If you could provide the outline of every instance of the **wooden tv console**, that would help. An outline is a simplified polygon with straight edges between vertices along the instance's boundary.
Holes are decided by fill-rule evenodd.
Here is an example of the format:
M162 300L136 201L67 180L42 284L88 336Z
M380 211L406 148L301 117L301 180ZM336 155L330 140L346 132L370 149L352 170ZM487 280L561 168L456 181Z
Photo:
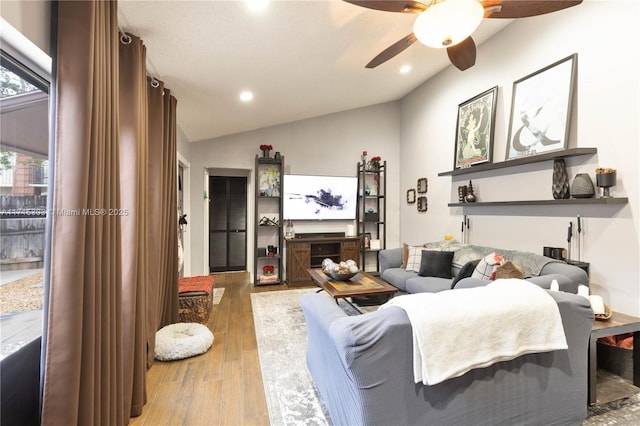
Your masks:
M325 258L330 258L335 262L343 261L349 259L353 259L360 265L360 247L361 241L359 237L312 237L308 238L298 238L290 239L285 241L286 249L286 281L290 287L315 285L305 270L312 268L321 268L322 262Z

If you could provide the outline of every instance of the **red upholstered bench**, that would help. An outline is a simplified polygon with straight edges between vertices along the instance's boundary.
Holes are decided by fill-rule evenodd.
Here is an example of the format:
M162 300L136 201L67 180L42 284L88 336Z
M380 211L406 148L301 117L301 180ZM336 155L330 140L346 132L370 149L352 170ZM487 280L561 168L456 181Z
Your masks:
M214 276L195 276L180 278L178 283L179 301L179 317L181 322L198 322L204 324L208 324L210 313L212 308L214 280Z

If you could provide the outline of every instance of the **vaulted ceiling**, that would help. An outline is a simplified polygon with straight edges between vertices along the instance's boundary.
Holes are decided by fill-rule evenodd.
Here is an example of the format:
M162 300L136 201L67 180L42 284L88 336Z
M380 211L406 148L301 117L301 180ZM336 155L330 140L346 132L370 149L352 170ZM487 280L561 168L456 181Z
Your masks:
M451 66L445 50L433 49L417 43L393 59L373 69L365 69L365 65L381 51L411 32L415 15L368 10L339 0L311 1L271 1L263 11L252 11L243 1L149 1L119 0L119 25L123 29L142 38L147 48L147 67L149 74L163 81L178 100L178 124L191 142L399 99L445 68ZM512 20L484 20L473 36L478 45L509 24ZM246 103L238 101L242 90L252 90L255 99ZM413 68L409 73L401 74L400 68L407 64ZM472 69L463 72L471 77ZM477 62L483 61L480 53Z

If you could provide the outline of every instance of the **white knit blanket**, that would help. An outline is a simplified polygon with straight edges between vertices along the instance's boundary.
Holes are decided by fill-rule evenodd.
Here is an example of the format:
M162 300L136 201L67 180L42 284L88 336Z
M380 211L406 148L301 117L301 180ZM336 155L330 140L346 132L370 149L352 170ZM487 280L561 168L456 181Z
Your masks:
M541 287L521 279L499 279L483 287L452 290L435 293L420 293L395 297L380 308L396 306L405 310L411 323L413 332L413 365L415 382L433 385L454 377L460 376L472 369L485 367L499 361L510 360L528 353L564 350L568 348L558 307L554 299Z

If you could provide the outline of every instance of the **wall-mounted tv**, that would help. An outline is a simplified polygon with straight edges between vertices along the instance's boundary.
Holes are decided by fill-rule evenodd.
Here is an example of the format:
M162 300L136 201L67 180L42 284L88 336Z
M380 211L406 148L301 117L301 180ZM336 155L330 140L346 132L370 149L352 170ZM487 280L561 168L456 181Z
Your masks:
M285 220L352 220L356 219L357 195L357 177L323 176L299 175L284 175L283 186L283 215Z

